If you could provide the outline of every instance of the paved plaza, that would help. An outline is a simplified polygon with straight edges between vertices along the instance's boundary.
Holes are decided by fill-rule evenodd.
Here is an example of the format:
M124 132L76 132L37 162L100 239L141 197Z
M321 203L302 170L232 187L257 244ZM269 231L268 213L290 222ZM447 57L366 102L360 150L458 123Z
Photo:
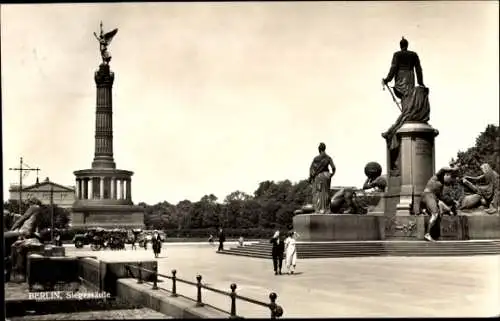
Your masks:
M484 317L500 315L500 256L446 257L377 257L312 259L298 260L297 275L274 276L271 260L215 254L216 247L201 243L197 244L164 244L161 256L158 260L159 272L170 275L171 269L176 269L178 277L195 281L196 274L202 274L204 284L229 291L229 285L234 282L238 285L238 294L267 302L269 293L273 291L278 294L278 303L284 307L285 317ZM105 257L110 260L154 260L153 250L97 251L67 247L67 254L77 253ZM246 317L269 317L269 311L265 308L237 300L237 314ZM203 290L203 302L228 311L230 306L229 298ZM178 285L178 293L196 298L196 290L193 286ZM170 289L171 285L168 279L158 285Z

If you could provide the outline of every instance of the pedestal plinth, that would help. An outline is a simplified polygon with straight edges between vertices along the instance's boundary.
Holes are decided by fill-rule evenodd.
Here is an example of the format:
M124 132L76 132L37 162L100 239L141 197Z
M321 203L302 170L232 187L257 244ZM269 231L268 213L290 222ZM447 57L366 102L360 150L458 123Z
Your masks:
M437 225L435 225L435 229L430 231L434 239L441 240L485 240L500 239L500 215L470 215L460 214L456 216L442 216ZM424 240L424 236L427 230L430 217L421 215L415 216L395 216L391 218L386 218L385 229L385 233L386 239L395 240L405 240L409 241Z
M438 131L429 125L424 123L407 122L396 132L400 141L400 193L399 202L396 208L396 215L410 215L411 212L418 213L419 209L420 197L428 181L435 174L435 155L434 142L435 138L438 134ZM412 203L414 208L411 209Z
M382 240L384 237L384 218L380 216L361 215L351 214L300 214L293 217L293 225L294 229L300 236L300 241L310 242L319 241L331 241Z
M144 228L144 208L139 206L127 205L104 205L100 204L94 206L90 205L80 206L73 206L72 221L72 229L104 228L126 228L130 229L137 228Z

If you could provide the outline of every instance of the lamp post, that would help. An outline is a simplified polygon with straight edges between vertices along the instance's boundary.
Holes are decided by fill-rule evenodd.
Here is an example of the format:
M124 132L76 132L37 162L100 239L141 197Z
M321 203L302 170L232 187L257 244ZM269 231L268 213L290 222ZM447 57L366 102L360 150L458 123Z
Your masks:
M53 186L51 183L50 192L50 196L51 214L51 244L54 245L54 212L53 195Z
M20 157L20 163L19 168L9 168L9 170L18 171L19 171L19 213L17 214L23 215L22 206L23 208L23 197L22 199L23 188L22 183L23 185L23 172L30 171L37 171L37 184L38 182L38 172L41 170L38 168L34 168L24 167L25 164L23 164L23 159L24 158Z

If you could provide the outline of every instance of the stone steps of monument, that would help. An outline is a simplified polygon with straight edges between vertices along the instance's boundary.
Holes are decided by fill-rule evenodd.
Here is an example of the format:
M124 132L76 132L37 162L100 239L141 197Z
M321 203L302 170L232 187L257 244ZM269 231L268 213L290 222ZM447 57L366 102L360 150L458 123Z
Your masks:
M392 245L390 246L381 246L371 247L359 246L355 247L333 246L320 246L314 247L310 246L306 247L297 246L297 250L301 252L334 251L339 252L362 251L421 251L432 252L437 251L441 252L448 251L479 251L483 250L490 251L500 251L500 245L467 246L441 246L425 245L417 246L419 245L403 246ZM230 250L239 251L259 251L270 252L272 248L261 247L245 248L236 248Z
M500 252L493 253L488 251L484 252L473 251L468 253L463 252L457 253L426 253L404 252L399 253L395 252L388 255L384 253L376 252L378 253L361 253L357 252L343 253L315 253L317 254L298 253L298 258L301 259L329 258L338 258L361 257L393 256L404 257L434 257L457 256L465 256L488 255L499 255ZM225 251L220 253L222 254L249 257L266 259L270 259L272 258L270 254L259 253L237 252L233 252Z
M369 256L448 256L479 255L500 254L500 241L476 241L472 242L462 241L446 241L433 243L421 241L406 242L391 241L389 242L360 242L302 243L297 244L298 258L352 257ZM261 258L271 258L271 244L261 243L257 243L247 246L231 248L220 253L227 254L256 257Z
M332 246L314 247L297 247L298 251L357 251L390 251L407 250L430 251L448 251L491 250L500 250L500 246L496 245L487 245L483 246L445 246L390 246L368 247L361 246L355 247L336 247ZM271 248L243 247L244 248L233 248L228 250L237 251L263 251L267 252L271 251Z
M427 257L436 256L464 256L487 255L499 255L500 251L494 252L490 251L450 252L434 252L436 253L426 252L399 251L390 253L378 252L371 252L373 253L365 252L330 252L308 253L298 253L298 259L330 258L362 257L391 256L411 257L418 256L429 256ZM235 252L225 251L221 253L223 254L267 259L271 259L271 255L269 253Z
M308 253L320 253L324 252L347 253L353 252L360 253L380 253L387 252L385 253L400 252L409 252L407 251L422 253L443 253L448 252L452 253L459 252L491 252L500 253L500 247L494 246L496 247L487 247L455 248L417 248L419 247L411 248L390 248L368 249L364 248L352 249L338 248L340 249L328 248L317 248L305 249L297 248L297 252ZM271 253L271 249L254 249L237 248L233 249L226 250L226 252L235 252L258 253Z
M396 247L434 247L438 248L457 247L467 247L465 248L491 246L496 247L500 246L500 241L491 241L441 241L437 242L415 241L396 241L366 242L362 241L354 242L321 242L297 243L297 248L319 248L317 247L358 248L363 245L363 248ZM270 249L273 245L264 243L255 243L253 244L244 246L243 248L261 248Z

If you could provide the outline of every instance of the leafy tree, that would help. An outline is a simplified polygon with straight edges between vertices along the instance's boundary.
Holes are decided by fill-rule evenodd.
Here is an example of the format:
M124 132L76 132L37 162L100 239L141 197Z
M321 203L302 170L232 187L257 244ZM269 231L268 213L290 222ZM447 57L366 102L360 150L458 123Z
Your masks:
M181 201L176 205L172 205L167 202L162 202L151 206L144 203L138 203L145 208L145 224L150 228L171 230L176 228L180 236L182 230L191 235L206 235L211 230L221 226L228 230L240 235L244 230L257 232L284 226L291 224L293 220L294 211L306 203L310 203L311 195L311 187L306 179L295 184L287 180L276 182L267 180L260 183L253 196L237 190L227 195L222 203L218 203L216 195L210 194L205 195L198 201L193 203L188 200Z
M451 164L460 164L464 174L475 176L481 174L480 165L483 163L489 163L495 171L500 172L500 127L492 124L489 124L486 128L476 139L475 146L471 147L464 151L460 151L457 153L457 157L451 160Z
M220 224L219 219L218 211L220 211L219 205L216 203L217 199L216 195L211 194L203 196L199 202L201 211L201 227L206 228L216 227Z
M177 213L179 221L179 229L188 229L192 228L191 220L191 216L193 205L189 200L183 200L176 205Z

